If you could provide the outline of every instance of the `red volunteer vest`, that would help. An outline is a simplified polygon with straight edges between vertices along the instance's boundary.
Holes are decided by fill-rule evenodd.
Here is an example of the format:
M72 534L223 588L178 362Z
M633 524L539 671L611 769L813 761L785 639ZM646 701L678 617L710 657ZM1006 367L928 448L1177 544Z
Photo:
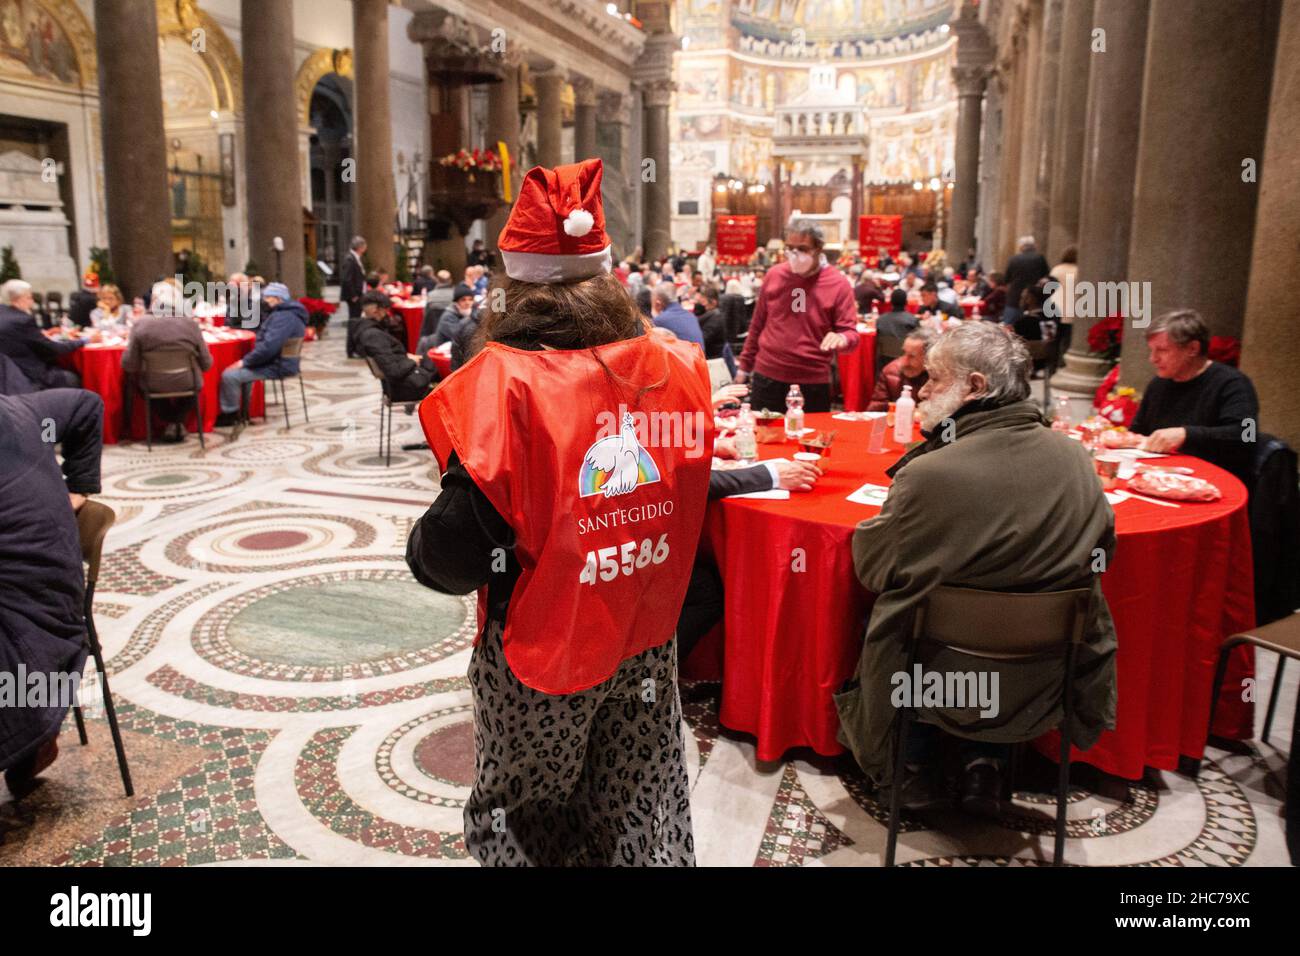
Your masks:
M433 452L444 471L452 451L516 534L516 556L522 569L506 615L503 650L513 673L529 687L554 695L587 689L611 677L623 661L671 639L689 580L707 501L713 433L708 373L697 347L642 336L588 350L530 352L493 343L439 386L420 406L420 419Z

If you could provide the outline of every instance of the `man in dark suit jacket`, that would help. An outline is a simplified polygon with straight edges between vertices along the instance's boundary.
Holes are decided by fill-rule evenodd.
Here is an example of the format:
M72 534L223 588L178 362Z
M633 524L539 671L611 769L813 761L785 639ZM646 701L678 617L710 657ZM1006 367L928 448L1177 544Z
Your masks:
M1004 272L1007 288L1006 306L1003 315L1003 321L1010 323L1016 320L1022 292L1050 274L1050 268L1046 259L1037 249L1034 236L1022 236L1018 242L1018 253L1011 257Z
M30 285L22 280L11 280L0 287L0 355L6 355L36 388L79 388L81 384L79 376L73 371L59 367L56 363L59 356L76 350L84 346L86 339L59 341L48 338L39 330L31 313L34 303Z
M366 291L365 270L362 258L367 248L366 240L360 236L352 238L349 255L345 259L342 270L340 298L348 305L349 315L346 342L346 351L349 358L358 357L356 341L361 325L361 299Z

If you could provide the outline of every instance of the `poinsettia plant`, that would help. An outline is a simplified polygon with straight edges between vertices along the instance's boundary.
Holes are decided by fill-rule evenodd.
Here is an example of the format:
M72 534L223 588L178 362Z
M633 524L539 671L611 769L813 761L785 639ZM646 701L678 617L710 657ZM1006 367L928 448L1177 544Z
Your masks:
M1090 351L1100 355L1108 364L1113 365L1119 361L1122 343L1123 327L1122 317L1118 315L1113 315L1093 325L1088 332L1088 342Z
M334 305L326 300L308 297L302 297L298 300L308 312L309 320L314 321L328 320L332 315L335 309Z
M453 166L464 171L473 171L496 172L502 169L501 157L494 150L476 148L469 150L462 149L441 158L438 163L443 166Z
M1237 366L1240 359L1240 343L1238 339L1227 336L1212 336L1209 347L1208 356L1212 360L1235 367Z

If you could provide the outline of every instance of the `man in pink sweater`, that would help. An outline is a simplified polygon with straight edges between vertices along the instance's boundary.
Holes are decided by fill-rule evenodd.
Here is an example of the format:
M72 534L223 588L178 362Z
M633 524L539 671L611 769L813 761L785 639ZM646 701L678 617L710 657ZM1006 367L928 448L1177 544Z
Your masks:
M830 367L838 350L850 350L858 346L857 316L853 291L848 279L822 259L824 236L817 224L805 221L792 224L785 240L787 261L772 268L765 277L734 381L751 383L750 405L757 410L785 411L785 398L791 384L798 384L805 399L805 410L812 413L831 410Z

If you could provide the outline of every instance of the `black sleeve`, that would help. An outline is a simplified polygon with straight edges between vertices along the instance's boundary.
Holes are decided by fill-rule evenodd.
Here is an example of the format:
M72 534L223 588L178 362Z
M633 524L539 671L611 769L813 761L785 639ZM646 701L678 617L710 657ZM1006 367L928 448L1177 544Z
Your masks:
M33 355L37 356L48 364L53 364L59 355L69 353L83 347L84 343L78 339L67 341L50 339L39 330L34 321L22 323L20 336Z
M18 397L28 406L39 421L53 421L55 441L62 443L63 469L68 492L86 495L95 494L101 492L101 467L103 412L103 401L96 393L80 389L53 389Z
M386 381L392 383L400 382L408 376L417 366L408 356L406 352L385 329L367 319L368 324L364 326L358 340L361 353L375 361Z
M1145 436L1151 434L1151 421L1153 417L1151 395L1151 386L1148 385L1147 390L1139 404L1138 408L1128 429L1134 434Z
M507 570L503 555L510 559L514 541L511 529L453 455L443 477L439 496L412 529L407 546L406 561L416 579L426 587L448 594L467 594L487 584L494 571Z
M1214 459L1217 450L1220 456L1225 452L1235 454L1242 451L1244 444L1243 437L1246 419L1252 420L1258 430L1258 400L1252 384L1245 375L1235 374L1227 378L1219 393L1217 423L1209 426L1186 426L1186 443L1181 450L1189 454Z
M756 465L748 468L731 470L715 470L711 472L708 493L708 501L733 495L770 490L774 487L770 471L765 465Z

